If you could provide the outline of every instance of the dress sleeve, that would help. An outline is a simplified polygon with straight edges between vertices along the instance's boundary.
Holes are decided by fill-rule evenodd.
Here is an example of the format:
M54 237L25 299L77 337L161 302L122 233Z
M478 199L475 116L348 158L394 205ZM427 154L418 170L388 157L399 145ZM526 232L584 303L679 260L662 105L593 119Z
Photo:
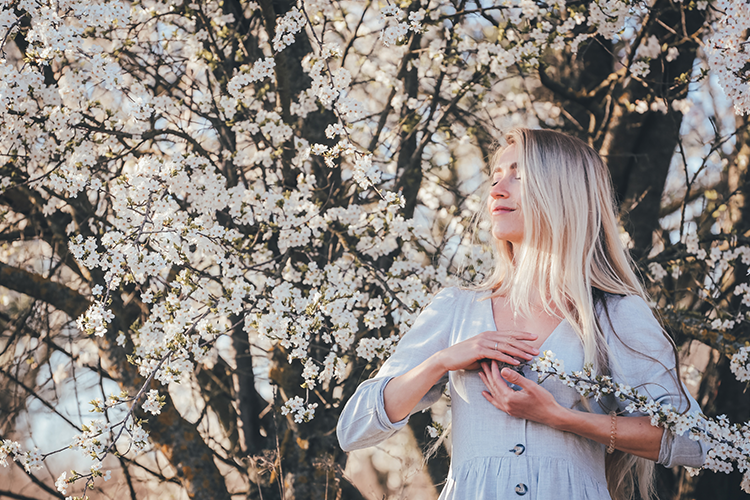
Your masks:
M662 332L662 329L646 302L636 295L608 300L609 317L616 336L609 332L610 362L615 380L635 388L639 393L662 405L670 404L680 412L686 411L691 412L700 411L700 407L681 382L676 371L672 345ZM679 436L665 430L662 437L658 463L668 467L679 465L699 468L703 465L708 446L704 442L690 439L688 433ZM629 402L619 402L619 410L627 415L625 409ZM602 327L606 330L609 325L605 317ZM643 415L634 412L632 416Z
M394 434L408 422L408 416L400 421L392 423L385 412L383 394L386 385L393 378L409 371L437 352L448 347L456 305L456 288L447 288L438 293L431 302L416 319L412 327L400 340L395 351L380 369L375 377L362 383L348 402L342 412L337 425L337 434L341 448L346 451L350 451L376 445ZM447 373L422 399L410 414L426 409L438 400L448 379Z

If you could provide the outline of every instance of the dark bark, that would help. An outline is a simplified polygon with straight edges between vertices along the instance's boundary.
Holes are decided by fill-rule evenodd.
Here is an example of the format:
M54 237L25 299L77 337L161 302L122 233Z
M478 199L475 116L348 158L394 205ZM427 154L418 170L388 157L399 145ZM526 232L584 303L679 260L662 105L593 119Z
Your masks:
M670 63L660 59L652 61L649 75L642 81L631 78L622 81L614 97L616 102L600 151L609 165L616 193L621 204L621 214L627 218L626 225L634 244L632 252L636 259L646 256L651 247L653 231L658 228L661 200L665 180L678 142L682 116L678 113L669 113L665 115L658 111L648 111L642 115L628 109L624 102L633 103L641 99L651 102L662 99L668 106L673 99L684 97L688 85L677 82L676 77L691 70L697 51L697 44L691 40L682 44L679 57ZM674 41L672 32L693 34L702 27L706 13L697 10L683 11L682 5L674 4L661 0L655 4L651 15L656 20L643 35L643 40L653 34L661 40Z
M267 404L255 389L255 381L252 358L248 336L240 323L233 331L232 340L235 353L236 368L235 373L237 384L240 389L237 396L239 415L242 429L243 447L246 455L259 455L267 445L264 438L261 434L261 423L259 415L265 408ZM266 429L267 435L270 435L270 429Z
M414 111L410 110L405 102L402 106L400 115L401 127L399 133L401 140L397 163L398 187L402 192L405 199L403 214L405 218L412 218L417 203L417 199L423 176L421 154L414 158L418 145L418 137L414 130L418 125L419 118ZM416 98L419 90L419 84L417 68L407 69L407 63L403 72L404 90L408 98ZM421 39L420 35L414 35L410 46L411 50L418 48Z
M339 447L335 434L337 415L330 411L319 411L312 422L296 424L290 414L286 418L279 415L275 417L275 432L279 439L278 458L284 481L288 488L293 488L295 499L315 499L335 496L337 490L336 465L345 465L346 455ZM305 398L305 390L299 387L302 369L299 363L288 363L286 358L287 354L282 348L274 348L272 352L272 366L269 373L270 378L280 388L285 399L297 396Z
M49 304L62 311L66 312L71 318L75 319L85 312L89 305L88 300L76 291L60 283L55 282L36 274L0 262L0 286L13 290Z
M240 435L238 423L238 416L233 404L236 396L233 385L233 371L222 358L219 358L213 368L200 367L196 373L196 378L203 398L206 405L213 409L225 434L229 440L231 453L241 455L243 444L240 439Z
M681 119L673 114L665 115L659 112L649 113L644 121L640 123L637 132L632 134L635 139L630 155L614 159L611 155L606 159L611 163L620 166L627 161L627 179L619 184L623 210L627 215L626 227L634 243L632 253L637 259L645 256L651 248L653 231L657 229L663 192L672 157L678 142ZM631 131L623 130L623 135L630 135Z
M295 42L284 50L274 54L277 98L283 121L289 124L293 122L290 107L293 100L309 83L309 78L301 69L301 62L305 55L312 51L311 43L306 34L303 30L295 36ZM259 4L262 12L266 31L271 41L275 35L277 16L282 16L297 4L296 2L285 0L260 0ZM290 188L296 187L296 177L299 172L290 162L294 156L294 145L289 141L283 146L282 161L282 169L284 180L284 185Z
M611 54L620 49L598 36L581 47L577 57L569 53L564 57L545 60L548 68L540 70L541 81L546 88L562 101L568 117L567 131L585 140L598 149L609 166L616 194L621 206L621 213L634 243L632 253L637 259L645 256L650 248L653 231L658 229L661 199L667 173L678 142L682 116L674 111L665 115L658 111L634 112L632 106L640 99L649 104L660 101L669 106L673 100L683 98L687 91L687 84L677 77L691 73L698 46L692 37L702 28L706 13L697 9L687 10L682 5L663 0L657 0L636 39L642 44L653 34L661 43L680 44L680 55L669 63L661 56L651 62L649 75L642 79L630 76Z

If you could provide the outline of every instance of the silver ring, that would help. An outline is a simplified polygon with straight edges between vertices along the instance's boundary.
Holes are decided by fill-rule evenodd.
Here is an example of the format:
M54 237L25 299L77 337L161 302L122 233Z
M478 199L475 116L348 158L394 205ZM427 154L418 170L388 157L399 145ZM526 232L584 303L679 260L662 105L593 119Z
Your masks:
M494 348L496 350L497 350L498 342L496 342Z

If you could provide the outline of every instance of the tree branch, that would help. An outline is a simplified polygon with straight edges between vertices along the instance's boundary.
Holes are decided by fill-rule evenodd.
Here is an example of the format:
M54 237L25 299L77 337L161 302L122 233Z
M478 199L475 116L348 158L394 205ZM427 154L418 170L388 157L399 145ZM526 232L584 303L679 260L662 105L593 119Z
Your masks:
M40 275L0 262L0 285L7 288L47 303L66 313L72 318L76 318L85 312L89 305L89 301L82 295L76 291L62 284L50 280Z

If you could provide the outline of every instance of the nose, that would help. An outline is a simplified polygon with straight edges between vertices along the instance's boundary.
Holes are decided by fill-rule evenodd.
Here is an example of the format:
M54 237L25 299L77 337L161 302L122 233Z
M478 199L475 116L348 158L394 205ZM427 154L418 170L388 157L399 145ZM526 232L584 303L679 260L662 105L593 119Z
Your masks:
M507 198L509 195L508 187L509 189L509 183L508 176L503 176L501 177L497 177L492 183L490 194L492 198L496 199L499 198Z

